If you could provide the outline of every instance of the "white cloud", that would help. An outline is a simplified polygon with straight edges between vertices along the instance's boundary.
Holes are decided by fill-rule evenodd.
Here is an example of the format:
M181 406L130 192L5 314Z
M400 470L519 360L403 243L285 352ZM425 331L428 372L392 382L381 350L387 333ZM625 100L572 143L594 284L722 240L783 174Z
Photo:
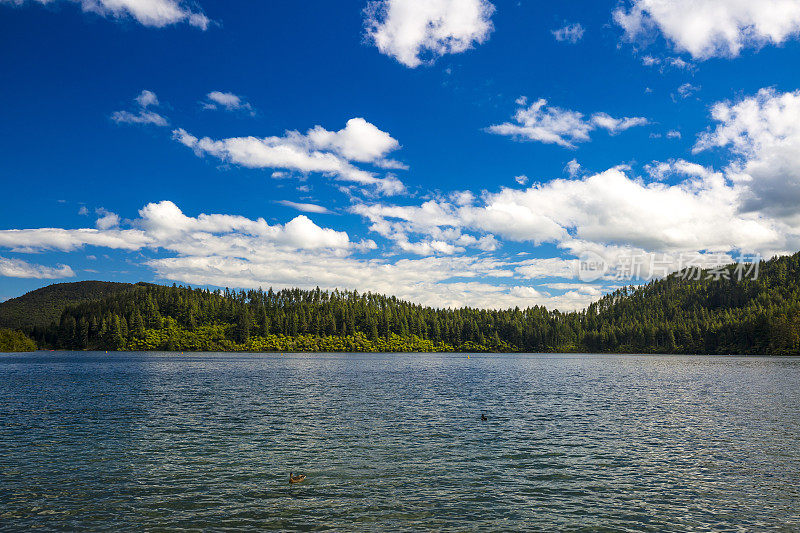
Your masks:
M781 94L772 89L762 89L756 95L744 98L737 102L721 102L712 107L712 118L719 123L716 128L701 135L694 149L695 153L715 147L729 147L736 159L727 171L745 190L743 209L747 211L764 211L776 216L800 223L800 119L800 90Z
M400 148L399 142L388 134L362 118L354 118L347 121L345 128L337 131L329 131L319 125L308 131L307 136L313 147L320 150L329 150L351 161L379 163L386 154Z
M561 282L557 283L546 283L544 286L550 289L557 290L574 290L580 292L591 294L598 298L603 294L602 287L595 285L580 283L566 283Z
M597 126L606 129L611 135L615 135L630 128L647 125L649 123L647 119L642 117L625 117L620 119L612 117L606 113L597 113L592 116L592 122Z
M580 241L603 247L618 246L650 252L723 251L742 250L770 255L778 251L800 248L800 225L794 226L758 212L743 213L740 209L746 189L741 185L732 182L723 174L687 161L679 160L668 163L654 164L648 168L657 179L680 175L681 181L673 185L656 182L648 184L627 175L622 167L578 179L559 179L534 185L525 190L503 188L499 192L483 194L482 204L458 206L443 200L430 200L419 206L357 205L352 209L370 221L370 230L396 242L411 242L416 234L420 244L436 240L459 246L457 239L464 234L476 236L488 234L495 238L538 244L549 242L566 249ZM417 253L429 253L428 249L420 249Z
M104 230L112 228L119 226L120 221L120 217L116 214L105 209L101 207L96 210L96 212L99 216L95 224L97 229Z
M346 252L354 247L347 233L319 227L304 215L300 215L283 225L270 225L262 218L254 220L239 216L216 214L201 214L196 217L188 217L171 201L147 204L139 212L139 218L131 221L132 229L118 229L99 218L97 229L84 228L76 229L46 228L13 230L0 230L0 246L20 252L32 252L44 250L72 251L87 246L95 246L134 251L146 248L168 250L182 254L203 253L224 253L235 255L237 250L257 250L264 245L269 250L277 246L286 249L318 250L323 249ZM102 209L103 217L114 216L118 224L119 217Z
M711 179L715 175L714 171L701 165L681 159L675 160L672 159L665 162L654 162L644 166L645 170L652 178L660 181L672 176L693 177L703 179Z
M159 28L178 23L187 23L195 27L205 30L211 22L201 11L193 10L184 2L177 0L68 0L74 3L78 3L84 12L90 12L105 17L111 17L119 19L130 17L145 26ZM0 0L0 3L9 3L17 5L33 2L46 5L56 2L58 0Z
M551 241L562 244L574 238L607 245L622 244L653 251L706 250L728 250L741 247L750 250L782 249L786 247L786 228L754 213L745 215L737 212L740 190L727 183L722 175L713 172L701 177L692 177L676 185L668 186L659 183L645 184L630 178L620 169L611 170L578 180L555 180L520 191L508 189L486 196L484 208L473 208L464 221L505 238L538 242Z
M111 117L117 123L140 124L152 124L158 126L167 126L168 124L167 120L159 114L154 112L142 110L135 114L128 111L115 111Z
M146 108L150 106L159 106L159 101L155 93L149 90L144 90L134 99L141 108Z
M576 23L572 24L568 24L558 29L551 32L557 41L562 42L566 42L574 44L581 40L584 34L585 30L580 23Z
M266 168L283 169L305 173L318 172L336 179L374 187L379 192L389 195L402 193L405 189L401 181L390 174L380 178L374 173L354 166L351 161L381 165L387 153L398 148L400 144L388 134L361 118L348 120L346 127L338 131L329 131L319 126L311 129L304 135L297 131L287 131L283 137L238 137L216 140L207 137L197 138L181 128L174 130L173 137L182 144L193 149L198 156L208 154L228 162L251 168Z
M556 144L568 148L575 148L576 143L589 141L591 132L598 128L606 129L610 134L614 135L630 128L648 124L647 119L640 117L633 117L615 118L605 113L596 113L587 120L582 113L550 106L548 108L546 99L540 99L526 108L527 99L517 99L519 107L515 113L514 118L515 123L508 122L490 126L487 130L492 133L551 144Z
M529 178L525 175L519 175L514 177L514 179L518 184L523 185L527 184Z
M628 39L633 40L656 29L675 45L676 49L687 52L695 59L705 59L715 56L736 57L745 46L757 48L769 44L779 45L800 33L800 4L795 0L760 0L756 2L741 0L630 0L627 8L619 8L614 13L614 19L623 29Z
M126 230L103 230L87 228L75 229L49 228L39 228L35 229L18 229L0 230L0 247L6 247L16 252L31 252L47 250L73 251L87 245L104 247L123 250L139 250L148 244L151 240L141 231L132 229Z
M564 170L566 171L571 178L577 177L580 172L581 168L580 163L575 159L571 159L566 165Z
M563 109L556 107L547 107L546 99L539 99L528 107L524 107L525 103L516 111L514 117L516 124L507 122L502 124L489 126L488 130L492 133L511 136L568 147L574 147L576 142L589 141L589 133L593 128L592 124L585 121L582 113Z
M679 130L671 130L666 133L666 137L670 139L680 139L682 136Z
M397 206L356 204L351 208L352 212L362 216L371 222L370 230L393 242L402 251L419 255L445 254L450 255L463 252L469 247L485 250L493 250L498 246L493 236L487 235L480 238L464 233L458 228L462 225L458 218L457 205L467 206L475 197L470 197L466 203L457 203L464 198L453 197L456 203L428 201L419 206ZM414 233L425 234L428 238L414 242L410 242L409 235Z
M596 291L578 287L545 287L524 281L557 278L578 279L578 258L587 253L597 254L609 263L633 255L660 262L667 271L681 266L673 259L665 262L658 253L718 251L730 262L733 250L774 251L800 247L800 228L756 213L742 213L739 208L743 188L720 173L688 161L679 160L653 165L684 180L674 185L641 182L618 168L583 178L536 184L525 190L504 189L480 196L455 194L413 206L355 204L352 211L370 221L370 230L393 242L399 251L428 257L405 259L357 259L352 254L376 248L373 240L352 241L347 233L320 227L302 214L284 225L268 225L264 220L221 214L187 216L172 202L153 203L143 207L129 229L62 229L50 228L0 231L0 246L29 252L47 249L72 250L88 245L139 251L163 251L160 258L146 261L162 278L189 283L245 287L271 286L338 287L381 292L436 306L469 305L488 307L541 304L562 309L581 308L597 296ZM552 242L568 256L506 261L486 254L500 247L499 238L522 242ZM612 281L623 269L617 264L601 278ZM567 292L554 296L546 291L550 288Z
M513 264L487 257L441 256L395 260L355 258L351 254L376 248L372 240L353 243L345 232L319 227L302 214L283 225L270 226L262 219L250 219L242 216L218 214L187 216L171 201L147 204L132 223L135 229L82 229L72 230L52 228L0 231L0 245L30 252L48 249L73 250L88 244L137 251L161 251L159 258L146 259L144 264L154 269L159 278L188 283L235 287L260 287L345 288L389 294L424 304L442 307L469 305L480 307L493 308L546 304L564 309L580 308L589 303L590 298L579 299L563 296L553 299L542 293L514 289L505 283L514 277ZM40 274L70 273L66 266L50 271L43 267ZM19 275L24 269L16 263L13 271ZM490 238L474 239L487 245Z
M303 212L307 212L321 214L328 214L332 212L325 207L314 204L308 203L299 203L291 201L286 200L282 200L277 202L277 203Z
M495 7L486 0L383 0L370 2L365 11L365 26L368 39L376 45L381 53L391 56L404 65L412 68L446 54L461 53L487 40L493 28L491 18Z
M693 64L679 57L657 57L649 55L644 55L642 58L642 64L646 66L655 66L659 67L659 70L663 72L667 66L683 70L684 69L693 69Z
M246 250L257 249L262 245L276 245L293 249L320 249L347 250L352 246L347 233L319 227L304 215L300 215L283 225L270 226L263 218L254 220L239 216L215 214L201 214L196 217L186 216L173 202L163 201L146 205L139 212L140 218L133 223L142 228L149 239L149 246L189 254L204 249L209 253L222 253L233 254L240 249Z
M111 119L118 123L141 124L152 124L158 126L167 126L169 121L161 115L148 109L151 106L157 107L159 103L157 96L152 91L144 90L134 99L138 107L137 112L123 111L116 111L111 115Z
M59 265L56 267L49 267L30 263L19 259L0 257L0 276L19 278L52 279L74 277L75 275L72 269L67 265Z
M702 88L687 82L678 87L677 92L681 99L685 99L697 92Z
M469 205L475 201L475 195L470 191L454 191L449 196L451 201L457 205L461 206L465 205Z
M557 257L551 258L537 258L520 261L515 264L515 273L524 279L555 278L564 278L573 279L576 275L578 264L576 259L565 259Z
M221 107L228 111L245 111L253 115L254 111L251 104L244 101L241 97L229 92L213 91L206 95L207 100L203 104L203 109L215 109Z

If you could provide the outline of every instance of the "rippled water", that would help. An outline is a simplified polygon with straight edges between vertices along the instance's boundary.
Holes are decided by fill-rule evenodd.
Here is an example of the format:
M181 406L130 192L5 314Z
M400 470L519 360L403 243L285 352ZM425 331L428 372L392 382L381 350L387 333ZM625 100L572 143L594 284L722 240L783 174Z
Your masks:
M464 530L564 529L657 530L800 530L800 358L554 355L309 354L169 354L37 353L0 357L0 528L5 529L248 529L356 530L431 529ZM288 485L288 471L308 474L305 483Z

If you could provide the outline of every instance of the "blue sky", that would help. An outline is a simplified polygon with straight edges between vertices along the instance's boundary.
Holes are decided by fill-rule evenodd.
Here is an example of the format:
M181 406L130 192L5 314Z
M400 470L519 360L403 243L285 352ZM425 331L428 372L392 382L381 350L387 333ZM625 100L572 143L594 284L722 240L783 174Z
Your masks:
M181 2L177 0L0 0L0 129L0 175L4 191L0 213L0 299L55 282L95 279L238 287L340 287L389 293L431 305L582 307L613 288L643 281L693 262L707 266L750 254L769 256L800 250L800 42L800 1L763 0L753 7L734 0L511 2L476 0L296 2ZM581 271L587 259L600 261L601 271Z

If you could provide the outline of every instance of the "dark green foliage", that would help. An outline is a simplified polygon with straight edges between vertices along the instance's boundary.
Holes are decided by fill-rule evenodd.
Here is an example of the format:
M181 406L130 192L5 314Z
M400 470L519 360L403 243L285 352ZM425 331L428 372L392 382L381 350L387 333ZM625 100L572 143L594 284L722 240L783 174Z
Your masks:
M96 281L84 281L80 282L55 284L32 291L22 296L0 303L0 327L29 329L46 327L58 322L64 307L80 302L102 298L130 288L131 284L123 283Z
M5 352L25 352L37 350L36 344L22 332L9 329L0 329L0 353Z
M757 279L746 277L738 279L735 265L730 265L719 279L683 279L679 273L637 288L627 287L606 296L590 306L584 314L582 346L591 351L732 354L774 354L779 355L800 354L800 254L771 259L759 265Z
M606 296L582 312L563 313L536 306L525 310L435 309L372 293L290 289L278 291L219 291L137 284L111 296L66 307L56 325L35 332L39 345L77 349L208 350L255 351L454 351L595 352L800 354L800 254L760 263L759 278L738 280L731 265L729 279L683 280L679 274L638 287L626 287Z

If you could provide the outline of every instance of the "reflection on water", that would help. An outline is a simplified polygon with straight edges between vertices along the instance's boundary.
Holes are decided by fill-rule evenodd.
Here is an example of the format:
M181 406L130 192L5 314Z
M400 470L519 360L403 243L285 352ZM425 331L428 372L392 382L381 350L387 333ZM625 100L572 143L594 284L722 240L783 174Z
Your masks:
M572 529L577 527L646 530L800 528L800 358L541 355L335 354L158 354L38 353L0 357L0 528L101 529L185 528L370 529ZM309 475L302 484L288 485L289 470Z

